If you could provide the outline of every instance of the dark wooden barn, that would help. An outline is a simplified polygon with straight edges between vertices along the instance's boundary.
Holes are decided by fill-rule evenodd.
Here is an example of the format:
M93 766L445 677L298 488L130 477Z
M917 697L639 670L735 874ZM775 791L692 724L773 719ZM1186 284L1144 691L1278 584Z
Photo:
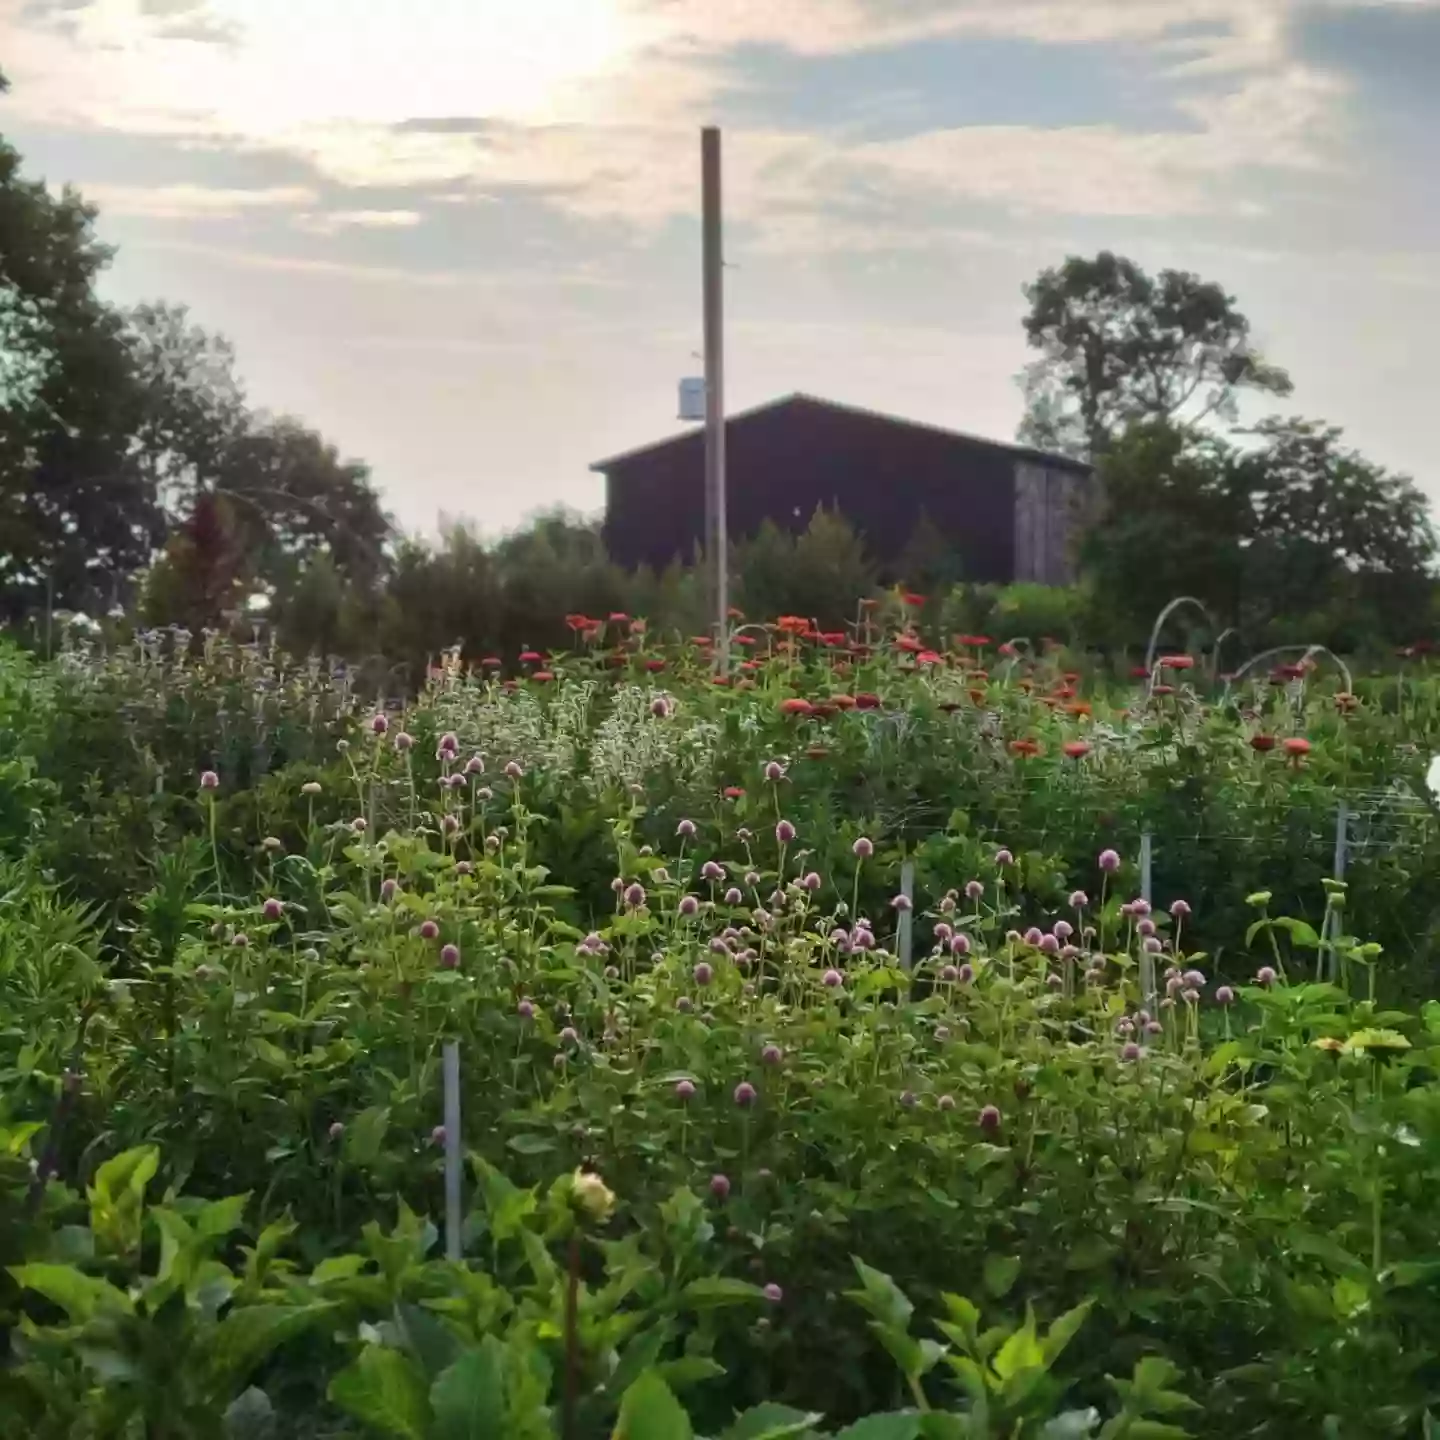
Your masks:
M796 394L727 418L727 523L732 540L753 535L767 519L791 531L803 531L819 507L843 514L863 537L869 554L883 567L895 565L925 517L959 553L961 574L973 581L1066 583L1072 576L1074 538L1089 491L1090 467L1068 458ZM690 561L704 541L704 428L697 428L592 465L607 480L605 535L610 554L623 566L663 568L676 559Z

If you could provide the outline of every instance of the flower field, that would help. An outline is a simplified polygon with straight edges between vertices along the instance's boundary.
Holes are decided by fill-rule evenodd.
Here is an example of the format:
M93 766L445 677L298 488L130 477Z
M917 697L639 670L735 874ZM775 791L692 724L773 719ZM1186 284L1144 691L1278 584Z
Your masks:
M573 652L438 664L422 694L399 698L386 671L293 664L261 647L161 634L47 663L0 651L0 1433L45 1437L761 1437L1423 1436L1440 1410L1440 1004L1431 998L1440 850L1424 775L1440 741L1440 694L1421 660L1380 678L1350 677L1308 655L1227 683L1178 653L1128 681L1102 680L1054 649L922 634L900 601L829 637L792 618L737 630L736 664L719 684L705 643L655 640L623 616L575 624Z

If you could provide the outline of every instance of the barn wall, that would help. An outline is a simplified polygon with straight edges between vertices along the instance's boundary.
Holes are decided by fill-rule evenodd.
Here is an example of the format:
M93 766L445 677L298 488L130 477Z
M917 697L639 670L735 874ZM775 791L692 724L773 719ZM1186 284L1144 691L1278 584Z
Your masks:
M960 552L965 579L1004 582L1016 574L1017 544L1026 544L1029 565L1054 570L1056 541L1023 533L1017 518L1016 457L1013 449L823 406L798 402L731 421L727 429L728 519L732 538L752 536L766 519L795 532L805 529L817 507L838 508L864 536L868 551L883 566L901 556L924 513ZM698 430L676 442L618 463L610 469L605 534L611 553L622 565L664 567L673 559L689 560L704 540L704 434ZM1063 489L1066 472L1056 470L1056 481L1044 481L1045 496Z
M1056 585L1072 584L1075 574L1075 551L1082 508L1088 489L1084 477L1071 470L1023 459L1015 461L1014 556L1014 580Z

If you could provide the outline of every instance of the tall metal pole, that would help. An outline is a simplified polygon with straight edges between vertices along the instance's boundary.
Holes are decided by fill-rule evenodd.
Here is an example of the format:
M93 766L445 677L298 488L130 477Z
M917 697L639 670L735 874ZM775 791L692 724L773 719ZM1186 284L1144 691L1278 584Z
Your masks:
M724 402L722 202L721 181L721 137L718 127L705 127L701 133L702 183L704 353L706 392L705 469L706 508L706 550L713 569L713 598L717 630L715 652L719 674L728 673L729 647L728 552Z

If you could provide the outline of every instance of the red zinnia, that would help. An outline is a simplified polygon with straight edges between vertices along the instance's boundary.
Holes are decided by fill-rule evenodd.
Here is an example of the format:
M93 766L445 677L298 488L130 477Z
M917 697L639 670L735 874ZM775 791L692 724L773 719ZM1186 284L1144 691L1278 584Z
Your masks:
M724 789L723 794L726 799L736 800L743 797L746 793L743 788L736 786L729 786Z
M1177 670L1188 670L1193 668L1195 663L1193 657L1187 654L1175 654L1161 657L1157 662L1157 668L1167 668Z
M999 648L999 654L1007 658L1012 658L1016 656L1017 652L1016 648L1011 642L1003 642Z
M904 605L914 608L919 608L924 606L926 602L926 597L920 595L909 593L905 593L902 597Z
M924 665L934 665L942 663L942 657L936 652L932 650L922 650L917 655L917 663Z
M496 669L501 668L502 662L499 657L491 656L487 656L481 660L482 667Z
M992 643L989 637L973 635L959 635L955 637L955 644L962 648L984 648Z
M1067 742L1063 745L1063 753L1068 757L1074 759L1081 759L1090 751L1091 747L1086 741L1075 740Z
M745 618L744 613L739 607L731 606L727 610L727 618L734 620L742 620Z
M856 708L857 702L853 696L842 693L830 697L829 704L833 707L840 710L848 710Z
M1274 749L1276 741L1274 736L1263 733L1258 733L1251 736L1249 743L1254 750L1260 753L1267 753Z
M1311 749L1310 742L1302 737L1287 737L1283 743L1284 749L1289 757L1297 764L1305 756L1309 754Z
M691 638L691 643L697 646L706 647L713 644L712 638L708 636L695 636Z
M1014 755L1024 757L1033 757L1041 754L1041 745L1032 739L1018 739L1010 742L1009 748Z
M1157 684L1152 687L1151 694L1158 696L1166 696L1174 694L1174 687L1167 684Z
M598 622L593 621L586 615L579 613L572 613L565 616L565 622L569 628L575 631L580 631L590 629L596 626Z
M747 635L737 635L732 638L732 644L739 647L746 648L751 648L755 646L756 642L755 637Z
M794 716L808 716L814 713L814 707L808 700L798 697L790 697L781 702L780 709L783 714Z
M525 650L519 656L519 660L523 663L532 664L540 662L542 658L538 651L530 650Z
M925 648L922 641L911 635L899 635L895 641L896 648L912 654L921 652Z
M656 658L651 658L644 662L646 670L653 673L664 670L666 662L662 659Z
M554 680L554 673L546 670L538 670L532 674L531 679L537 683L548 683Z
M880 696L872 693L862 692L855 695L855 707L860 710L871 710L879 708L881 704Z
M749 660L741 662L739 670L748 674L753 673L759 669L757 662Z

